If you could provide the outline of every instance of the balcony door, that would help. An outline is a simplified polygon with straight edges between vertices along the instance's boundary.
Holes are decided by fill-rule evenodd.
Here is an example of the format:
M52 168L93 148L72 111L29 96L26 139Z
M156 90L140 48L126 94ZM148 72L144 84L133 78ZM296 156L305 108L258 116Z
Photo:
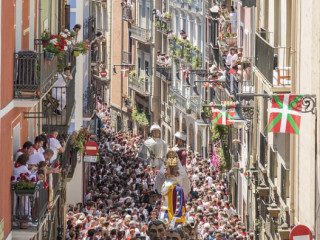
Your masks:
M16 27L16 40L15 51L17 52L21 51L22 35L22 0L16 0L16 23L15 21Z
M150 25L149 27L150 23L150 9L148 6L146 9L146 29L149 30L150 29Z

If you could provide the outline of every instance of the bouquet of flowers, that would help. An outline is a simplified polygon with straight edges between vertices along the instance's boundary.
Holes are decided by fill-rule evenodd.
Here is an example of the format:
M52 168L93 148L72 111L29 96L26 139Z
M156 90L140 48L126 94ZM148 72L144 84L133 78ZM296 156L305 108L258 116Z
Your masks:
M36 185L36 178L34 177L33 176L30 180L29 177L30 177L29 173L21 173L19 176L19 177L12 176L11 179L11 180L13 183L14 189L22 190L23 189L34 189Z
M87 128L82 127L79 131L77 136L76 139L75 144L73 146L74 149L80 149L81 152L84 152L84 143L90 138L91 134L88 130Z

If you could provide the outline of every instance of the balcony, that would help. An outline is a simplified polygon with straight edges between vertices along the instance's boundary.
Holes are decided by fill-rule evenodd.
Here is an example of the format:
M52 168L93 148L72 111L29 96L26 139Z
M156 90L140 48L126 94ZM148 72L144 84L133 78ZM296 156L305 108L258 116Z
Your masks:
M180 90L172 89L170 87L169 96L170 100L173 104L175 106L181 110L181 111L186 112L187 106L187 98L184 97L179 91Z
M202 67L202 54L201 50L194 46L190 43L184 40L173 38L169 41L170 54L172 54L175 58L179 60L184 64L190 66L194 69L201 69Z
M93 87L89 87L85 92L83 98L83 117L87 118L91 118L95 112L96 108L96 89Z
M166 82L171 83L171 67L165 67L158 64L156 66L156 76L160 78L161 79Z
M122 51L122 63L125 64L132 64L132 53L130 52Z
M122 18L123 20L131 22L133 20L132 15L132 11L131 7L127 6L123 6L122 9Z
M166 35L168 34L171 29L172 31L171 24L171 20L166 19L162 18L160 18L156 21L155 26L156 30Z
M143 28L138 26L134 24L133 23L130 30L131 32L131 37L136 40L145 44L151 44L151 31L148 29Z
M51 61L45 58L44 52L25 51L21 51L14 54L14 97L20 99L39 99L43 97L53 86L57 79L57 57Z
M133 89L134 90L144 96L149 96L150 94L150 84L149 79L141 76L140 77L136 76L132 76L132 77L129 81L129 88Z
M273 47L264 39L256 32L256 47L255 66L258 71L263 75L266 81L270 86L274 88L274 91L280 90L282 88L286 88L291 87L291 55L290 48L285 47L281 47L275 48Z
M93 41L95 39L96 29L96 20L94 16L87 18L84 23L84 31L83 29L84 36L84 40Z
M47 132L51 129L57 129L61 133L67 133L68 131L75 106L75 67L72 73L74 79L67 82L65 87L53 87L50 93L48 93L43 101L43 111L47 117L47 118L43 120L43 131ZM55 111L60 108L59 105L61 106L61 115L57 115Z
M23 227L24 224L29 230L35 234L44 220L45 220L48 208L49 194L49 188L45 189L42 182L41 184L37 185L34 191L26 190L20 190L12 189L12 202L13 200L12 209L12 228L14 229Z
M203 0L190 0L188 1L184 0L184 8L186 8L186 5L188 10L194 13L201 13L203 9Z

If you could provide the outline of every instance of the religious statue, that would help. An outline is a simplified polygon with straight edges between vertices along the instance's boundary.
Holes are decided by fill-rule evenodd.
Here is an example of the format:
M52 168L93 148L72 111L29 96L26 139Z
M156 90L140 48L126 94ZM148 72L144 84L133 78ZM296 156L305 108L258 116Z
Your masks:
M159 170L161 167L163 163L163 159L165 158L167 151L167 143L163 140L160 138L161 134L161 129L159 125L155 124L151 126L150 130L152 137L148 139L142 144L138 158L141 161L145 162L153 167L154 167Z
M155 190L162 194L161 208L160 215L160 219L164 220L167 219L172 227L177 224L181 224L185 222L185 215L186 211L185 206L185 200L189 193L191 188L190 186L190 182L184 168L183 168L175 151L171 150L168 153L164 163L162 167L158 173L155 179Z

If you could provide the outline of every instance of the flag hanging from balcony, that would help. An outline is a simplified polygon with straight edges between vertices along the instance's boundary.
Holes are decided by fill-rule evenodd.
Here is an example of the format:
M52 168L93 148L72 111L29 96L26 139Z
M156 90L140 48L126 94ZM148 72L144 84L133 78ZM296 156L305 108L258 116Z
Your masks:
M303 99L303 95L283 94L285 95L272 95L272 105L269 116L268 132L281 133L287 133L298 134L299 132L301 116L301 112Z
M192 72L188 69L183 69L183 78L185 81L188 77L189 79L190 72Z
M121 69L122 77L129 77L129 72L130 74L129 69L130 68L123 68L125 69Z
M231 120L235 113L235 105L233 104L225 105L217 104L212 107L212 114L213 112L212 119L212 124L215 125L230 125L233 123L228 120Z

